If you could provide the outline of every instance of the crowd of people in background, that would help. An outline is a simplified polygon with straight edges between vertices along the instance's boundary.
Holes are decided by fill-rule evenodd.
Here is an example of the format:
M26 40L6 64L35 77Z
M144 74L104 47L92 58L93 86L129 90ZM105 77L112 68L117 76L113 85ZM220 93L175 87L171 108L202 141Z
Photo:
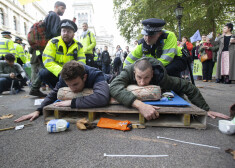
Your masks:
M162 63L166 68L168 75L180 77L188 81L192 80L192 75L194 80L201 80L204 82L212 82L213 77L212 77L214 65L217 61L216 76L216 83L230 84L235 78L235 35L232 34L233 28L233 23L228 23L224 26L222 34L218 34L214 40L212 34L203 34L201 40L191 43L188 37L184 36L182 39L177 41L177 53L171 53L169 48L169 53L161 53L163 54L160 59ZM144 57L145 53L150 55L152 58L152 54L158 56L158 52L154 53L151 50L155 50L154 46L156 47L149 35L147 29L143 33L145 38L134 41L134 48L131 52L129 46L125 46L123 51L122 46L118 45L116 47L115 53L110 53L107 45L102 48L96 48L96 41L95 36L88 28L88 23L83 23L82 27L83 31L78 41L74 40L79 50L75 53L81 52L85 54L76 59L79 59L87 65L100 69L105 74L111 74L115 76L119 75L125 66L133 63L139 58ZM3 38L2 41L9 41L9 51L6 53L12 53L15 57L15 63L19 63L23 67L29 61L31 65L31 80L28 81L31 85L30 95L39 96L46 96L40 90L41 86L45 87L45 83L48 83L47 78L43 78L42 71L49 70L53 75L49 78L55 81L52 86L49 83L49 87L53 88L58 80L59 70L55 75L53 67L50 71L45 65L50 64L46 55L47 50L42 51L34 50L25 51L25 45L20 37L16 37L14 42L10 40L11 36L10 32L5 31L1 33ZM59 26L72 29L73 33L77 31L77 27L72 21L66 20L60 21L58 14L62 16L66 8L65 4L61 2L55 5L54 11L50 11L45 20L52 19L56 20L57 27ZM187 67L179 76L174 69L180 66L177 62L170 64L182 55L182 49L188 52L188 62ZM51 44L60 43L61 39L54 39L59 33L55 25L47 25L49 34L53 40L47 44ZM202 64L202 76L196 75L193 76L193 71L196 60L200 60ZM162 30L160 34L162 36L166 33L174 33ZM203 63L201 60L206 54L207 58ZM147 22L151 22L153 20L149 20L142 25L148 24ZM157 23L164 25L165 21ZM1 55L1 59L4 59L4 55ZM0 68L0 74L4 72ZM174 74L170 74L172 70ZM56 33L52 34L54 30ZM67 41L65 37L63 40ZM178 57L171 57L176 55ZM5 88L10 88L10 86Z

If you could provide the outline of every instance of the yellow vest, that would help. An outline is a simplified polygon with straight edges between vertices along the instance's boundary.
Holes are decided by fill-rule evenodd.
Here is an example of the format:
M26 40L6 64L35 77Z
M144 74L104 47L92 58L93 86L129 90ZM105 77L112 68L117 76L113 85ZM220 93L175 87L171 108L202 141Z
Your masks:
M14 55L15 57L15 51L16 53L14 46L14 42L12 40L5 38L0 38L0 56L6 57L4 56L9 53L10 53Z
M68 62L72 60L76 60L81 63L85 65L86 59L82 46L77 40L73 39L73 44L68 48L67 49L66 45L62 39L61 36L59 36L50 40L47 44L46 48L44 49L42 57L43 63L46 69L47 69L57 77L62 69L63 65Z

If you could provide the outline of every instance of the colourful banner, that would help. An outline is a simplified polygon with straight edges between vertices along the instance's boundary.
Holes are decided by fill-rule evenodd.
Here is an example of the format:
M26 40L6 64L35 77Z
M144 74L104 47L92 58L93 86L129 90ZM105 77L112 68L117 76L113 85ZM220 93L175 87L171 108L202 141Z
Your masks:
M198 60L194 60L193 75L200 76L202 76L202 63ZM212 76L216 76L216 73L217 63L215 63L213 70Z

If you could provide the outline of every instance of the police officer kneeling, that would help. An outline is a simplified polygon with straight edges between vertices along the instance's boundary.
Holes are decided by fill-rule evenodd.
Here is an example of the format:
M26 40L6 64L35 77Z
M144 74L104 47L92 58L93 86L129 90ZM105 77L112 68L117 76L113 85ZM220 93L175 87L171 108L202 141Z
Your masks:
M56 37L50 40L47 45L43 53L42 57L44 68L40 70L38 79L37 79L33 82L31 90L29 94L31 95L38 96L44 96L44 93L40 92L40 84L38 87L37 83L41 83L36 80L40 80L45 83L48 84L51 89L53 89L56 85L59 79L59 75L62 69L64 64L72 60L75 60L80 63L85 64L86 58L84 53L82 44L78 42L78 41L74 39L75 32L77 31L77 25L73 22L67 19L63 19L60 24L61 30L61 36Z
M137 42L139 43L136 47L127 57L124 62L124 66L132 64L137 60L144 56L145 57L151 57L155 58L161 62L166 68L168 75L173 76L180 77L180 72L186 69L186 65L187 65L186 61L182 58L182 53L177 53L177 39L174 33L170 31L166 30L163 30L163 26L167 23L163 20L154 18L150 18L143 21L142 20L143 28L143 29L141 33L145 36Z

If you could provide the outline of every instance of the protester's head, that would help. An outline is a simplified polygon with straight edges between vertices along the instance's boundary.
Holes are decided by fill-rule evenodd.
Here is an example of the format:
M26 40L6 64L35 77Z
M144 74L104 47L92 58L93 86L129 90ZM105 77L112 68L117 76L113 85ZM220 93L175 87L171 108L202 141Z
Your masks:
M135 46L138 45L138 41L136 39L134 43Z
M83 30L83 31L87 31L88 29L88 25L85 21L82 26Z
M72 42L73 39L76 31L77 31L77 26L73 21L66 19L65 19L60 22L61 32L61 36L64 42L68 44L68 43Z
M180 40L177 40L177 46L180 46L181 42Z
M210 43L210 37L208 35L206 38L206 43Z
M22 38L18 37L15 37L15 43L22 44L22 40L23 42Z
M202 41L205 42L206 41L206 37L207 37L204 33L202 36Z
M104 51L108 51L108 47L106 46L104 46Z
M54 12L58 14L59 16L63 16L64 12L65 12L66 6L64 2L58 1L57 1L54 6Z
M129 51L129 46L127 46L125 47L126 51Z
M12 33L8 31L4 31L2 32L1 33L2 37L9 39L11 39L12 38L11 34Z
M6 54L5 57L5 61L11 66L13 66L14 65L15 57L13 54Z
M120 45L117 45L116 48L118 50L122 49L121 48Z
M143 31L142 29L141 34L145 35L144 36L144 38L145 42L149 45L152 45L156 43L159 38L162 34L162 32L163 26L167 23L163 20L154 18L150 18L150 19L143 20L142 22L143 26Z
M196 46L199 46L200 45L200 41L196 41Z
M142 60L137 60L135 63L134 68L134 72L135 78L137 82L137 85L140 86L145 86L149 85L151 80L153 76L153 71L151 63L148 60L144 59L140 59Z
M182 43L186 43L188 40L189 39L185 36L183 37L182 38Z
M78 62L74 60L73 60L69 62L65 63L61 72L61 77L72 91L76 93L81 92L83 89L84 88L87 77L84 66Z
M100 49L96 49L96 52L97 54L100 53Z
M231 33L233 30L233 24L231 23L226 23L223 29L223 32L226 33Z

